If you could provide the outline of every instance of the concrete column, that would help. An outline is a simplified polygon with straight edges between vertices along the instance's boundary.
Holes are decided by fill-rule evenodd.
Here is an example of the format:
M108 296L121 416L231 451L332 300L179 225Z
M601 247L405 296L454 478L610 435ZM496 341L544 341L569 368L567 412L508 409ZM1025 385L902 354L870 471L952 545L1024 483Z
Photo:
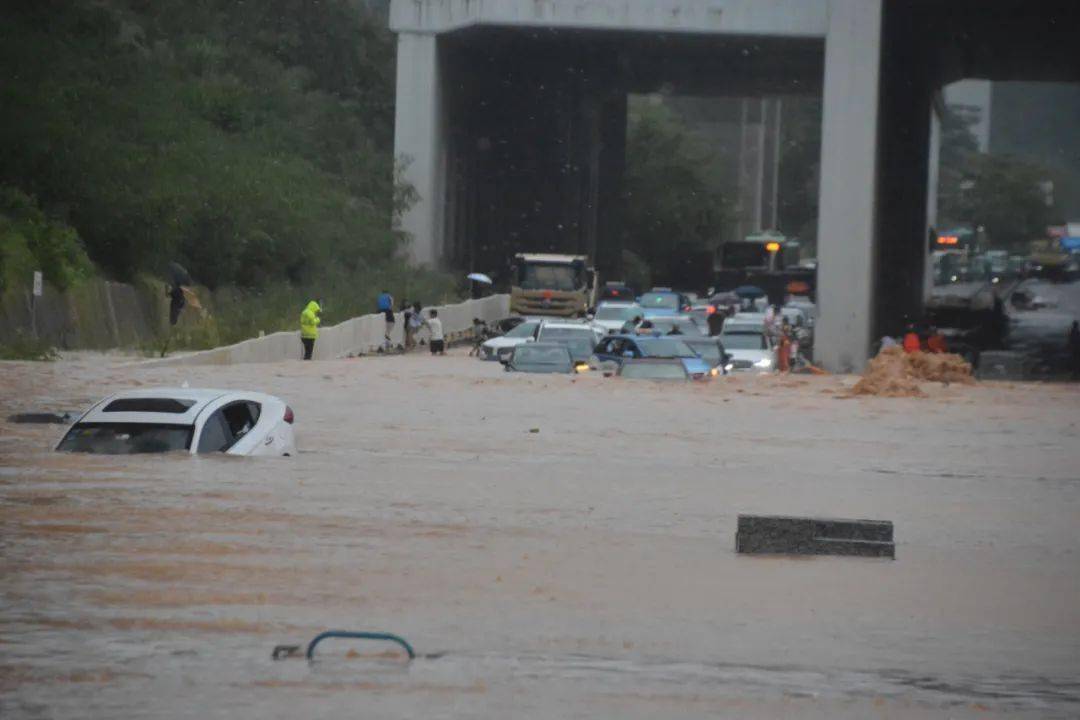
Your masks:
M439 264L443 254L443 227L445 180L445 148L441 70L436 36L402 32L398 36L395 136L395 157L403 171L401 178L411 184L419 195L419 199L400 219L399 228L410 235L409 257L414 263L431 266Z
M820 318L815 331L815 355L817 362L833 372L861 371L870 349L874 303L875 206L877 185L879 77L882 16L882 0L829 0L825 58L819 209L817 291Z
M928 300L933 290L933 266L930 256L930 244L929 231L933 229L940 232L938 224L938 196L940 173L940 153L942 137L941 116L943 109L943 104L938 96L931 104L930 119L929 161L926 204L927 210L926 232L923 249L924 254L923 291L922 295L924 302Z

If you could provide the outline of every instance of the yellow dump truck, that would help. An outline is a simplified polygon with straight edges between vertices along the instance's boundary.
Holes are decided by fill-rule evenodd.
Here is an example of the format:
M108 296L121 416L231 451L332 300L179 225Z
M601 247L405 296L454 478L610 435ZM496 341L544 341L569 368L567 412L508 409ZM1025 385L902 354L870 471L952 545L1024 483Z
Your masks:
M511 311L523 315L545 315L563 317L583 316L596 303L597 277L595 269L590 267L588 256L534 253L520 253L514 256L511 291Z

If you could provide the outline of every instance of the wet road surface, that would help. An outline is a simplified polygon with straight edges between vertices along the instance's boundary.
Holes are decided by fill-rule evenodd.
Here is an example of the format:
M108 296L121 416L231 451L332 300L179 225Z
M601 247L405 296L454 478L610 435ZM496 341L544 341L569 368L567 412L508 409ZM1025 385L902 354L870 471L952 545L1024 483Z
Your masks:
M49 452L62 430L54 426L0 425L0 716L7 717L576 717L1074 717L1080 713L1080 454L1076 443L1080 393L1070 385L1002 384L930 389L928 399L847 399L848 378L736 378L706 386L669 387L586 378L520 376L459 356L151 370L122 359L87 355L53 364L4 364L0 411L79 409L113 389L166 384L255 389L282 396L296 409L299 457L287 459L63 456ZM750 558L733 554L735 519L740 512L879 518L896 523L897 560ZM302 644L326 628L385 630L405 635L427 658L408 665L382 645L328 640L316 662L269 660L275 644Z

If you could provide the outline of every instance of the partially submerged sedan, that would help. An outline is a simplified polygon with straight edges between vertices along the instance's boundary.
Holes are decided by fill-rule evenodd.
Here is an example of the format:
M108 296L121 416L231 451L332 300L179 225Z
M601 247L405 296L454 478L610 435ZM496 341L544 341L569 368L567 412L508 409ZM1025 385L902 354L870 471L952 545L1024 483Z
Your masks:
M528 343L514 348L504 364L506 371L533 373L571 373L575 371L575 365L570 351L564 344L548 343Z
M678 359L643 358L639 359L628 360L621 365L616 373L618 377L629 379L643 379L661 381L689 381L691 377L684 364Z
M161 388L121 392L100 401L80 417L56 447L56 451L104 454L130 454L171 452L206 453L224 453L232 455L294 455L296 451L293 429L293 412L283 401L275 397L255 392L177 388Z

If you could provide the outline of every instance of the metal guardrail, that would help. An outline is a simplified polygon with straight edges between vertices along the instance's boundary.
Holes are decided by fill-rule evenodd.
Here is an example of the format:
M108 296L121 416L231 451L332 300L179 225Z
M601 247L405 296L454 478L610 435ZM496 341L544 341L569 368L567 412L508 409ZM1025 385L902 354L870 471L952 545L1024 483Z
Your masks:
M310 641L305 652L305 656L308 661L313 660L315 648L323 641L332 638L360 639L393 642L405 650L410 661L417 657L413 648L403 637L390 633L358 631L329 630L321 633ZM298 655L299 646L278 645L274 649L271 657L275 660Z

